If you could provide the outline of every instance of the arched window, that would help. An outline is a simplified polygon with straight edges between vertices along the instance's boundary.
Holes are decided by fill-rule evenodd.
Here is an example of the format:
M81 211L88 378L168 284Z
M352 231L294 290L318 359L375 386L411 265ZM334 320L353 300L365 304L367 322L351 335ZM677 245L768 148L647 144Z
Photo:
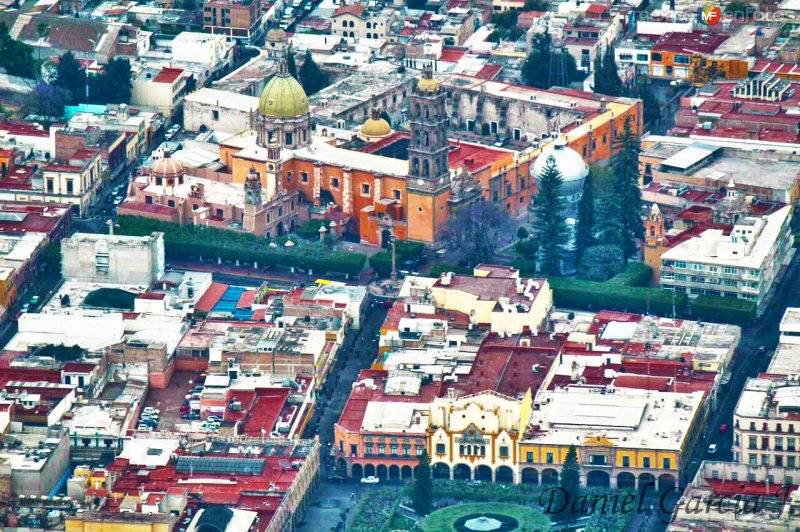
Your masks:
M424 144L426 147L429 146L430 138L429 139L429 134L430 133L426 132L424 134Z
M423 160L422 169L422 174L425 178L426 177L430 176L430 166L429 162L427 159Z
M418 175L419 169L419 162L418 158L414 157L413 159L412 157L412 174L417 175Z

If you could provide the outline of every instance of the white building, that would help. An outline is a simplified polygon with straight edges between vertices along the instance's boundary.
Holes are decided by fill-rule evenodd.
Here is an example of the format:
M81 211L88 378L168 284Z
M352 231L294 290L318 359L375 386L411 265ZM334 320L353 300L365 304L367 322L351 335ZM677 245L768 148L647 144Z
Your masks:
M228 65L232 61L234 43L224 35L215 35L197 32L182 32L173 39L170 43L173 61L191 63L200 63L208 66L210 71L214 72Z
M772 214L759 217L749 216L739 220L728 235L720 229L709 229L701 234L671 248L662 255L661 286L665 288L685 293L690 297L709 295L738 298L756 302L759 314L764 310L783 271L790 262L793 255L791 227L791 208L786 206Z
M184 128L188 131L198 131L202 128L233 134L252 129L254 117L258 109L259 98L215 89L203 88L189 95L184 98Z
M160 279L164 272L165 265L164 252L164 233L155 233L143 237L77 233L61 242L62 260L62 273L65 279L75 281L114 284L137 285L148 287Z

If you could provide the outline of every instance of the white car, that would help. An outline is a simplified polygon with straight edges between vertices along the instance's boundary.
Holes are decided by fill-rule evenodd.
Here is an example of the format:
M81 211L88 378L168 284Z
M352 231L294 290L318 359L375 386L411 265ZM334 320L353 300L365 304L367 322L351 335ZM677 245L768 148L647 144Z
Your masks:
M140 424L137 428L138 431L145 431L149 432L153 430L153 428L148 425Z
M366 476L368 477L363 477L360 482L363 484L378 484L380 481L378 477L374 476Z
M158 415L160 414L160 410L156 408L152 407L146 407L143 409L143 413L148 414Z
M714 454L716 453L718 449L718 445L716 444L710 444L708 448L708 453L710 454Z

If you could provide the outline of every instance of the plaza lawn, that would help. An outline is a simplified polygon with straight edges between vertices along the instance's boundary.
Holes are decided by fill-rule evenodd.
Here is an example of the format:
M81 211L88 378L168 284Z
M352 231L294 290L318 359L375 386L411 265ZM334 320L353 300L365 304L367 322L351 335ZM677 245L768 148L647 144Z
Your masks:
M430 514L421 524L422 530L429 532L449 532L456 531L454 524L464 516L473 515L478 516L490 514L506 515L518 521L517 531L542 531L549 530L551 526L551 521L545 514L536 509L514 504L502 503L470 503L447 507Z

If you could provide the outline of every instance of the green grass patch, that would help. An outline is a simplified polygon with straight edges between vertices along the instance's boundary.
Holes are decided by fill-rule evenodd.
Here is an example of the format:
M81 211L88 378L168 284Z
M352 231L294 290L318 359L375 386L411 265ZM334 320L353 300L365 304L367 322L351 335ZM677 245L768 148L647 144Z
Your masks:
M488 514L507 516L517 521L517 527L513 530L518 531L549 530L551 524L550 519L542 512L536 509L515 504L494 502L492 503L470 503L447 507L430 514L421 524L422 531L431 532L456 532L455 523L466 516L480 516Z

